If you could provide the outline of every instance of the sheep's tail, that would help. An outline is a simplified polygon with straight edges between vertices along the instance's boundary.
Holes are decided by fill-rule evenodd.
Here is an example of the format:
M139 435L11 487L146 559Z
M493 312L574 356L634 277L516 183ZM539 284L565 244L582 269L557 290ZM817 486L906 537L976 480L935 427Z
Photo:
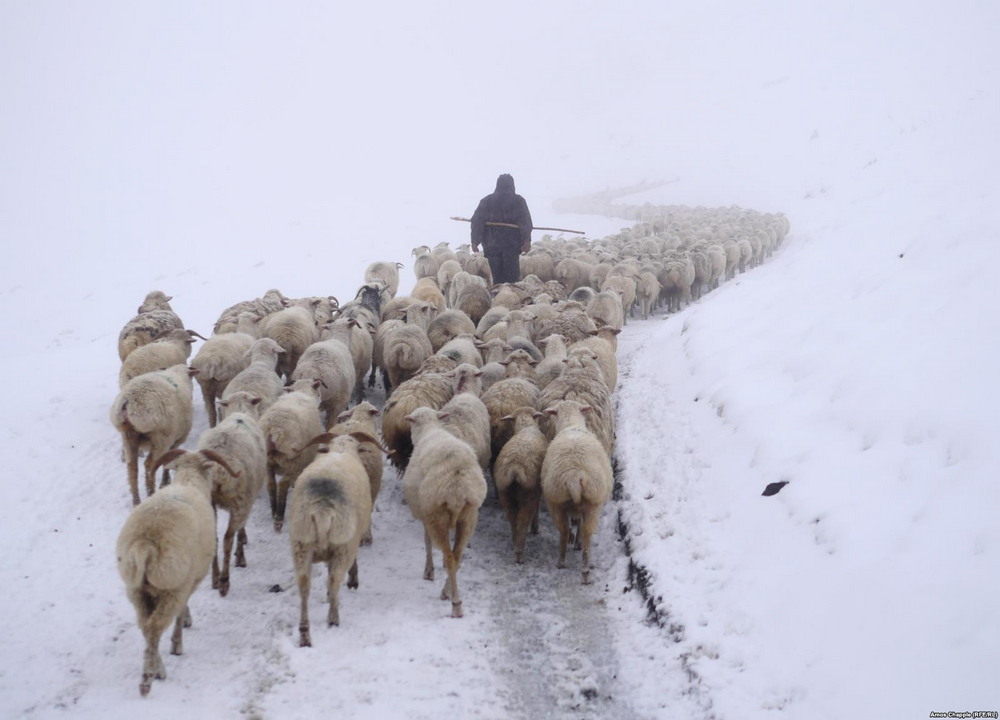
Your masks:
M573 475L568 478L565 484L566 490L572 502L575 506L579 506L583 498L583 486L586 479L578 475Z
M132 542L127 548L123 554L118 557L118 566L120 574L125 583L129 587L140 587L146 582L147 568L157 560L158 552L153 544L146 542Z
M231 374L228 370L225 361L220 357L211 356L207 357L201 357L197 364L192 363L192 366L199 370L198 380L211 380L216 381L224 379L227 375Z
M348 504L342 487L337 481L325 478L311 478L301 490L309 495L308 511L309 521L307 525L313 536L298 539L319 548L327 548L347 544L358 532L358 519Z

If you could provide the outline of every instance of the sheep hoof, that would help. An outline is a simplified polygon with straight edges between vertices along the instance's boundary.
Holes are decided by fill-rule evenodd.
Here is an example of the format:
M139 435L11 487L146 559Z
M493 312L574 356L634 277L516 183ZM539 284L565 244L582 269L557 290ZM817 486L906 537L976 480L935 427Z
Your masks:
M590 578L589 575L589 570L585 570L582 574L582 583L583 585L587 585L591 584Z
M563 569L567 566L564 559L560 559L557 563L557 568L559 569Z
M311 639L310 635L308 631L301 631L300 636L300 640L299 647L312 647Z
M452 618L463 618L462 602L461 601L452 604Z
M230 587L228 579L220 581L218 589L221 597L227 597Z
M520 565L524 563L523 557L523 553L519 551L515 553L515 563Z
M274 520L274 530L276 533L280 533L282 529L283 525L283 521L281 520Z
M144 697L148 695L151 689L152 682L152 678L144 673L143 679L139 686L140 695Z
M425 570L423 577L425 580L429 581L433 581L434 579L434 573L433 569L429 569L431 570Z

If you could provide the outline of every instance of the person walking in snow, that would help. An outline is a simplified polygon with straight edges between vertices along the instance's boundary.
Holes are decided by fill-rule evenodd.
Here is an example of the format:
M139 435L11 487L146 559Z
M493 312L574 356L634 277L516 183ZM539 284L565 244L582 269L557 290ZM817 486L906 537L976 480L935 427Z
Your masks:
M515 193L514 179L508 174L502 174L498 177L495 192L482 198L471 219L471 249L478 253L481 246L490 266L494 284L517 282L520 278L519 255L530 250L532 222L527 203L523 197Z

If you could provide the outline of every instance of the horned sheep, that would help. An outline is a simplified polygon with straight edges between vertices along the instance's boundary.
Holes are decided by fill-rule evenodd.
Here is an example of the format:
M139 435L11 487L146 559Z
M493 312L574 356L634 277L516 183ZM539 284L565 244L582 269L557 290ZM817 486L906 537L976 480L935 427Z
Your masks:
M137 348L128 355L123 362L119 372L119 389L123 388L128 381L135 377L153 371L165 369L174 365L186 363L191 353L191 347L196 338L206 339L193 330L175 329L166 332L149 343Z
M315 455L315 459L302 471L292 492L289 516L289 535L300 601L300 647L308 647L312 645L308 610L312 565L320 561L327 564L328 626L339 625L339 590L346 574L349 588L358 588L357 552L362 538L370 526L372 503L367 476L359 455L359 443L357 437L348 436L334 437L324 434L310 439L310 444L328 443L327 451Z
M242 330L234 332L227 332L211 336L201 346L189 365L199 371L195 378L201 389L210 427L214 427L218 421L216 403L222 396L231 380L240 372L250 365L250 350L255 340L254 336ZM248 313L242 313L240 323L249 321L252 316Z
M207 470L212 483L211 500L216 516L219 509L226 510L229 516L227 527L223 537L221 570L217 555L212 559L212 586L224 597L228 594L230 586L230 567L234 539L236 540L235 563L237 567L246 567L244 547L247 542L246 524L255 499L258 495L267 477L267 455L265 438L257 420L260 399L245 392L240 392L230 396L225 420L202 433L197 442L197 449L204 452L213 452L225 461L225 467L214 465Z
M180 318L172 309L169 302L172 298L167 296L161 291L151 291L139 307L136 315L120 331L118 342L118 351L120 359L123 363L128 355L137 348L149 343L166 332L184 327Z
M277 342L269 338L259 338L253 342L248 353L249 363L245 368L232 377L222 394L222 401L226 400L236 392L245 391L261 398L260 413L265 412L280 396L283 390L284 384L276 371L279 357L285 352Z

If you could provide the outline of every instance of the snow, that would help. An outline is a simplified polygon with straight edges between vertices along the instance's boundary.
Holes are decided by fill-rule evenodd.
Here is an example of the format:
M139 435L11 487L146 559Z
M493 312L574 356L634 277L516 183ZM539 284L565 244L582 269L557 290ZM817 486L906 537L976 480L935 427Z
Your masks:
M4 611L0 616L0 717L19 717L316 717L337 710L355 717L681 717L760 718L927 717L931 712L1000 711L998 476L998 327L1000 61L992 37L1000 7L985 2L832 4L769 2L601 5L560 0L540 5L512 1L504 11L376 4L339 10L312 3L127 4L8 3L1 6L0 221L0 330L9 339L0 366L7 382L0 444L7 463L0 514ZM114 565L114 541L131 505L108 408L117 391L116 335L149 289L164 289L187 326L207 333L221 309L277 286L288 295L352 295L372 259L408 261L412 246L466 240L468 227L446 218L468 213L501 172L512 172L538 224L585 228L596 238L627 225L625 219L554 214L554 200L651 180L674 181L617 202L745 207L789 216L793 233L773 258L674 315L631 320L620 341L618 456L622 495L605 508L594 552L594 586L580 586L577 565L557 573L552 527L529 540L527 565L515 568L499 508L488 502L460 574L466 617L452 621L435 585L422 581L422 534L388 473L374 521L375 545L362 551L360 591L341 590L341 627L326 629L317 566L312 597L313 649L297 648L298 602L286 537L273 534L263 499L251 518L248 568L235 570L229 597L199 587L182 657L164 655L169 677L140 699L141 638ZM629 579L619 516L634 559L648 574L653 615ZM198 402L192 444L208 422ZM776 496L760 495L769 482L788 481Z

